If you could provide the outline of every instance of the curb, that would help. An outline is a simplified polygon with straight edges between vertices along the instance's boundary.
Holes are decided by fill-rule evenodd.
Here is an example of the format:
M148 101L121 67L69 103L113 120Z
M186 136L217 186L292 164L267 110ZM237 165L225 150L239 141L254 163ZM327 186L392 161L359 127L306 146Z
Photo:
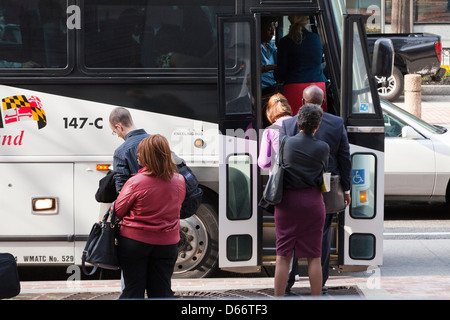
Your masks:
M450 85L422 85L422 94L425 95L450 95Z

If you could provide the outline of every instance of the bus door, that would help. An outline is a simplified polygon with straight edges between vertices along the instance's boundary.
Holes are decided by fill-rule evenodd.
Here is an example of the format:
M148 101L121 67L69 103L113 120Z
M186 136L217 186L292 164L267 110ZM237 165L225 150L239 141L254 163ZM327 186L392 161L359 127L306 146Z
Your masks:
M219 128L220 132L219 197L219 268L242 272L253 272L261 264L260 235L260 221L258 215L258 182L257 149L259 121L259 111L257 107L260 103L260 90L256 86L258 75L259 55L256 54L256 39L260 39L255 27L255 16L219 16L218 20L219 78Z
M344 215L339 215L338 245L339 251L339 264L347 266L356 265L377 266L382 264L384 205L384 128L383 117L377 92L374 77L371 70L364 24L361 15L344 15L342 50L341 93L341 113L347 129L352 160L352 184L351 193L352 199L351 206L347 208Z

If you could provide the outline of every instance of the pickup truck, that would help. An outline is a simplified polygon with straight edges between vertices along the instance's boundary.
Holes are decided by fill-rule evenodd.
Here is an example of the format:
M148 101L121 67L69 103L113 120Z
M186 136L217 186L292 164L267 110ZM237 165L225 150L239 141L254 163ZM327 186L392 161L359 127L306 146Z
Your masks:
M391 77L387 78L378 78L379 87L378 90L380 97L390 101L394 101L403 93L404 83L404 74L418 74L431 77L435 80L439 80L445 73L445 69L441 67L441 59L442 49L441 36L428 33L413 33L407 34L385 33L383 34L367 34L370 52L372 54L374 42L380 38L390 39L393 44L395 53L393 73Z

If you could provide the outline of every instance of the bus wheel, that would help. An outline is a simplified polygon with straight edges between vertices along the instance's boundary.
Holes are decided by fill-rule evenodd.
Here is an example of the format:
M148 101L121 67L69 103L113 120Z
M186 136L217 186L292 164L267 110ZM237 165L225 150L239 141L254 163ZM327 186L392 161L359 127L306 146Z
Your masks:
M180 241L178 245L178 256L174 270L174 278L197 278L210 277L216 271L218 262L218 227L217 216L212 205L208 203L202 203L194 216L180 221Z

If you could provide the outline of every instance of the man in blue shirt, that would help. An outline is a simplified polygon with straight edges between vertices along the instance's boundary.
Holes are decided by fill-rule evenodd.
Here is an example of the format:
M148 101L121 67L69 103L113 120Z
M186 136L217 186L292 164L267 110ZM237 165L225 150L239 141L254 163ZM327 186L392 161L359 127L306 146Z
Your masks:
M111 113L109 119L109 123L113 133L125 141L115 150L113 160L113 166L115 174L114 178L117 192L119 193L126 181L130 178L132 174L136 174L141 167L138 163L136 152L138 146L142 139L150 135L143 129L137 129L134 124L133 120L129 111L122 107L116 107Z

